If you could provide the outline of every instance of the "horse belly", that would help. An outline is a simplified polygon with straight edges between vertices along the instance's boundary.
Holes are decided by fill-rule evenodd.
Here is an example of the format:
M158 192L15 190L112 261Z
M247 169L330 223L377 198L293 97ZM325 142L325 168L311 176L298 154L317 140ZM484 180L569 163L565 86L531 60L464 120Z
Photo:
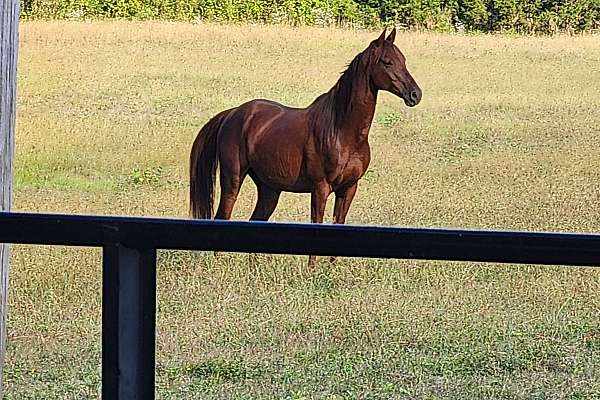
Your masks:
M285 191L300 192L308 192L312 189L305 175L303 165L304 141L301 137L292 135L287 132L273 130L273 131L260 137L253 143L249 140L249 160L251 172L256 178L272 187Z

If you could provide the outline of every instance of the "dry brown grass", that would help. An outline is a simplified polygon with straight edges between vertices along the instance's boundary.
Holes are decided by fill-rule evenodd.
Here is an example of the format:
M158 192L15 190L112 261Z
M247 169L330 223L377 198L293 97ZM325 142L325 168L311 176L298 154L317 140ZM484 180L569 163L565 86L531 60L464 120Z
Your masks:
M159 398L566 398L600 398L600 274L592 270L427 262L344 260L307 280L299 273L303 260L293 257L262 257L258 275L249 270L244 256L161 252L159 276ZM29 22L22 25L20 67L15 206L16 210L79 213L186 216L188 149L198 129L213 113L252 98L269 98L301 107L331 86L346 63L377 34L369 32L303 28L116 22ZM600 232L600 50L597 36L519 37L404 33L396 39L425 95L421 106L410 110L390 94L382 94L371 136L373 160L348 217L354 223ZM13 251L7 368L7 398L89 398L98 395L100 267L98 250L16 246ZM282 197L275 220L308 220L308 196L288 194ZM235 211L236 218L247 218L254 203L254 188L247 182Z

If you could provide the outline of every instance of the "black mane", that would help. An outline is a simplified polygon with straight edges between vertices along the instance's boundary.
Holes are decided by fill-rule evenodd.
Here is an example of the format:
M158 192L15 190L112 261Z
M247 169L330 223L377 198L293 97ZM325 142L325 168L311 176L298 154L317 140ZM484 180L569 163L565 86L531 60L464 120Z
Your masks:
M313 131L317 137L317 145L322 148L335 141L337 137L337 133L353 108L352 95L356 79L364 72L363 59L365 52L361 52L351 61L334 86L327 92L319 96L310 106L310 114L309 122Z

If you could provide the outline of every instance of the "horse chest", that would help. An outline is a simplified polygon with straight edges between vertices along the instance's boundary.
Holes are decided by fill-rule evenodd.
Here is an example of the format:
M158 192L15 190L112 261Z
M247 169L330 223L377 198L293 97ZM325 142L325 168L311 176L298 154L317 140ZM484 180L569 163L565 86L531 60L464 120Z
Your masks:
M350 186L357 182L364 174L368 167L370 160L370 150L368 144L339 155L337 162L330 175L330 181L334 190L337 188Z

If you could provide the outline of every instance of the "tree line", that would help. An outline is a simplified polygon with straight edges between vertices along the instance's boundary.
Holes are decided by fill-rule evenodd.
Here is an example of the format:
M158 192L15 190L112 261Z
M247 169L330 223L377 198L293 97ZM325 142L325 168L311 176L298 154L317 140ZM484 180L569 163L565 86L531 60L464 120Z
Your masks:
M502 32L529 33L552 33L563 32L574 33L600 30L600 0L351 0L21 0L21 11L24 18L41 19L121 18L136 19L196 20L241 23L256 23L328 26L375 27L394 24L404 28L446 31Z

